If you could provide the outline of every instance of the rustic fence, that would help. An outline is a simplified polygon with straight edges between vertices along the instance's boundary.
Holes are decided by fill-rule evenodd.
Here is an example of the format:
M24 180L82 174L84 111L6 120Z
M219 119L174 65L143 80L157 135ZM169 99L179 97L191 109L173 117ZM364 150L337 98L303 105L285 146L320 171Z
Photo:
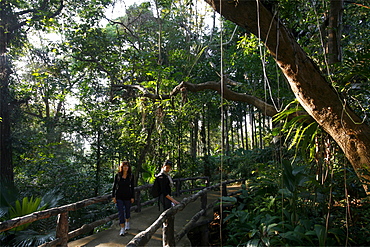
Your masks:
M174 195L176 196L180 196L181 194L190 192L203 189L204 188L209 186L209 178L207 177L193 177L191 178L177 178L173 179L173 180L175 187ZM141 212L141 208L144 206L152 204L158 201L157 200L156 198L152 199L143 203L141 203L141 199L142 197L141 193L145 192L148 193L150 187L151 189L152 185L153 184L148 184L135 188L135 200L137 204L134 208L135 212ZM195 187L196 183L194 182L198 180L204 180L204 182L205 186L201 186ZM184 187L185 183L187 182L190 181L192 185Z
M41 245L42 247L51 246L67 246L68 240L89 232L93 230L94 228L104 224L118 217L118 213L109 216L103 219L84 225L79 228L69 232L68 221L68 212L77 210L88 206L97 203L109 201L111 199L111 195L103 195L105 196L100 196L83 200L78 202L33 213L25 216L14 218L8 221L0 222L0 232L6 231L21 225L48 218L53 216L57 216L56 239L50 242ZM176 189L175 193L178 195L187 192L201 189L209 185L208 177L196 177L192 178L180 178L174 179ZM146 184L146 185L135 187L135 196L136 204L130 209L140 212L142 207L152 204L157 201L154 199L141 203L141 193L149 190L154 185L150 184ZM205 186L203 187L182 189L183 183L189 180L193 182L197 180L205 180Z
M228 194L226 188L227 184L241 182L245 179L239 179L237 180L227 181L211 186L207 187L195 194L182 200L180 204L170 208L162 213L157 219L154 223L145 230L137 234L127 245L129 247L145 246L150 240L153 235L158 229L159 227L163 226L162 236L163 246L176 246L176 243L181 240L181 238L187 234L193 227L197 225L197 221L201 216L205 214L207 210L214 207L219 201L219 199L207 205L207 192L221 187L223 197L224 196L231 196L234 194ZM190 220L178 234L174 235L174 215L178 212L182 210L189 204L193 202L200 197L201 199L201 210L193 216ZM239 191L233 193L239 193ZM199 225L204 223L198 223Z

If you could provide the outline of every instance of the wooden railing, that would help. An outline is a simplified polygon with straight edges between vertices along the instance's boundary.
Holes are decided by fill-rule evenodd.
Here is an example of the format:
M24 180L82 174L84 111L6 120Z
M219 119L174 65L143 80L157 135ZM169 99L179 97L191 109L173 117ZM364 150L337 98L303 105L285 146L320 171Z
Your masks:
M174 184L176 189L174 193L176 197L181 195L181 194L190 192L203 189L204 188L209 186L209 178L207 177L194 177L190 178L177 178L173 179ZM137 204L138 205L134 208L135 212L141 212L141 208L144 206L149 205L154 203L158 200L156 199L152 199L143 203L141 203L141 192L146 191L153 186L152 184L149 184L138 187L135 188L135 200ZM193 182L197 180L205 180L205 186L201 187L195 187L194 183ZM191 188L189 189L183 189L184 183L188 181L192 182Z
M154 223L145 230L137 234L126 246L129 247L145 246L150 240L153 235L158 229L159 227L163 226L162 234L163 246L176 246L176 243L184 236L197 224L197 220L203 215L205 214L207 210L215 206L215 204L219 202L219 200L215 200L215 201L207 205L207 192L221 187L223 197L224 196L231 196L234 194L228 194L226 188L227 184L233 183L240 182L244 181L244 179L235 180L227 181L211 186L207 187L195 194L182 200L180 204L177 205L168 209L161 214ZM199 198L201 196L201 210L193 216L190 220L178 234L174 235L174 215L178 212L182 210L189 204L193 202ZM241 192L238 191L233 193L235 194ZM166 224L162 223L166 222Z
M104 224L118 217L118 213L109 216L105 218L83 226L73 231L69 232L68 223L68 212L77 210L96 203L105 202L111 200L111 195L103 195L105 196L100 196L83 200L78 202L33 213L25 216L14 218L8 221L0 222L0 232L6 231L19 226L36 221L48 218L52 216L57 216L56 239L40 246L67 246L68 240L89 232L93 230L94 228ZM140 212L142 207L148 205L152 204L157 201L154 199L141 203L141 192L146 191L154 185L151 184L146 184L146 185L135 187L135 196L136 204L130 209ZM196 177L194 178L182 178L174 179L176 189L175 193L179 195L185 192L202 189L202 187L187 189L182 189L183 183L187 181L205 180L206 187L209 183L208 177Z

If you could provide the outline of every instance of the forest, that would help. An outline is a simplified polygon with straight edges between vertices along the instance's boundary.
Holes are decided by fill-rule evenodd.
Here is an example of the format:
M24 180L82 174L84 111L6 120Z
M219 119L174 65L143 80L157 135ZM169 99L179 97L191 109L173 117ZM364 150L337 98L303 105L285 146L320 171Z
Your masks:
M223 246L370 246L370 120L370 11L369 0L153 0L134 2L103 0L86 1L76 0L1 0L0 7L0 222L37 211L111 193L114 175L120 163L126 159L132 164L137 186L152 183L164 160L169 159L174 163L173 178L205 176L214 184L226 179L246 179L246 185L240 196L235 199L223 223L227 233ZM55 238L55 217L0 233L0 246L37 246ZM74 213L70 228L101 218L117 210L112 203L105 203ZM93 231L97 232L109 228L108 224Z

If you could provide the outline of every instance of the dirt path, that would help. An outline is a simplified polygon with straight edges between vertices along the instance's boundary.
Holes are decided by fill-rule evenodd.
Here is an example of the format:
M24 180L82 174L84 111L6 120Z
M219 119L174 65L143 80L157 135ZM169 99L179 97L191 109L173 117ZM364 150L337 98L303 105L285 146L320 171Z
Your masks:
M119 229L118 221L114 220L111 228L84 238L74 241L68 243L68 247L124 247L134 236L148 227L157 219L161 212L158 210L158 206L154 205L143 209L141 213L131 212L131 229L127 232L125 236L119 236ZM180 231L183 227L201 208L200 198L195 201L196 202L191 203L184 208L184 210L178 212L175 216L175 234ZM159 228L148 243L147 246L162 246L162 228ZM208 193L207 198L208 203L214 202L220 195L218 191ZM177 246L192 246L189 240L185 235L177 244ZM213 217L213 212L207 212L207 215L202 217L199 221L211 218ZM238 190L241 186L228 187L228 191ZM176 200L181 200L185 197L190 195L184 195L186 196L177 197Z

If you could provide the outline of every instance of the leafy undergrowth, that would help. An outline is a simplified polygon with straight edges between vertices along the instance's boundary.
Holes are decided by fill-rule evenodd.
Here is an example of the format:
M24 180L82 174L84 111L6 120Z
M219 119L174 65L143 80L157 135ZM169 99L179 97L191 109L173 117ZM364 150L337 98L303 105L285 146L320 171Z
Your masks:
M276 193L276 197L268 196L258 198L258 196L253 198L249 192L244 190L240 196L235 198L233 207L223 213L225 217L221 226L224 230L222 236L222 245L216 241L214 246L327 246L370 246L370 202L366 199L354 202L347 206L343 203L335 204L331 209L320 215L319 204L315 204L317 208L304 208L308 206L297 203L297 208L293 208L288 198L284 198ZM216 235L210 238L215 239ZM297 200L300 202L301 198Z
M283 163L280 169L271 169L271 167L262 167L256 176L249 179L237 197L223 197L222 212L218 209L214 213L214 218L207 228L208 241L207 246L336 246L370 246L370 198L365 195L362 188L355 180L343 179L339 168L337 178L323 183L318 182L306 166ZM197 231L200 237L193 236L194 246L204 246L204 239L200 241L204 236L205 230ZM347 196L342 195L346 186Z

